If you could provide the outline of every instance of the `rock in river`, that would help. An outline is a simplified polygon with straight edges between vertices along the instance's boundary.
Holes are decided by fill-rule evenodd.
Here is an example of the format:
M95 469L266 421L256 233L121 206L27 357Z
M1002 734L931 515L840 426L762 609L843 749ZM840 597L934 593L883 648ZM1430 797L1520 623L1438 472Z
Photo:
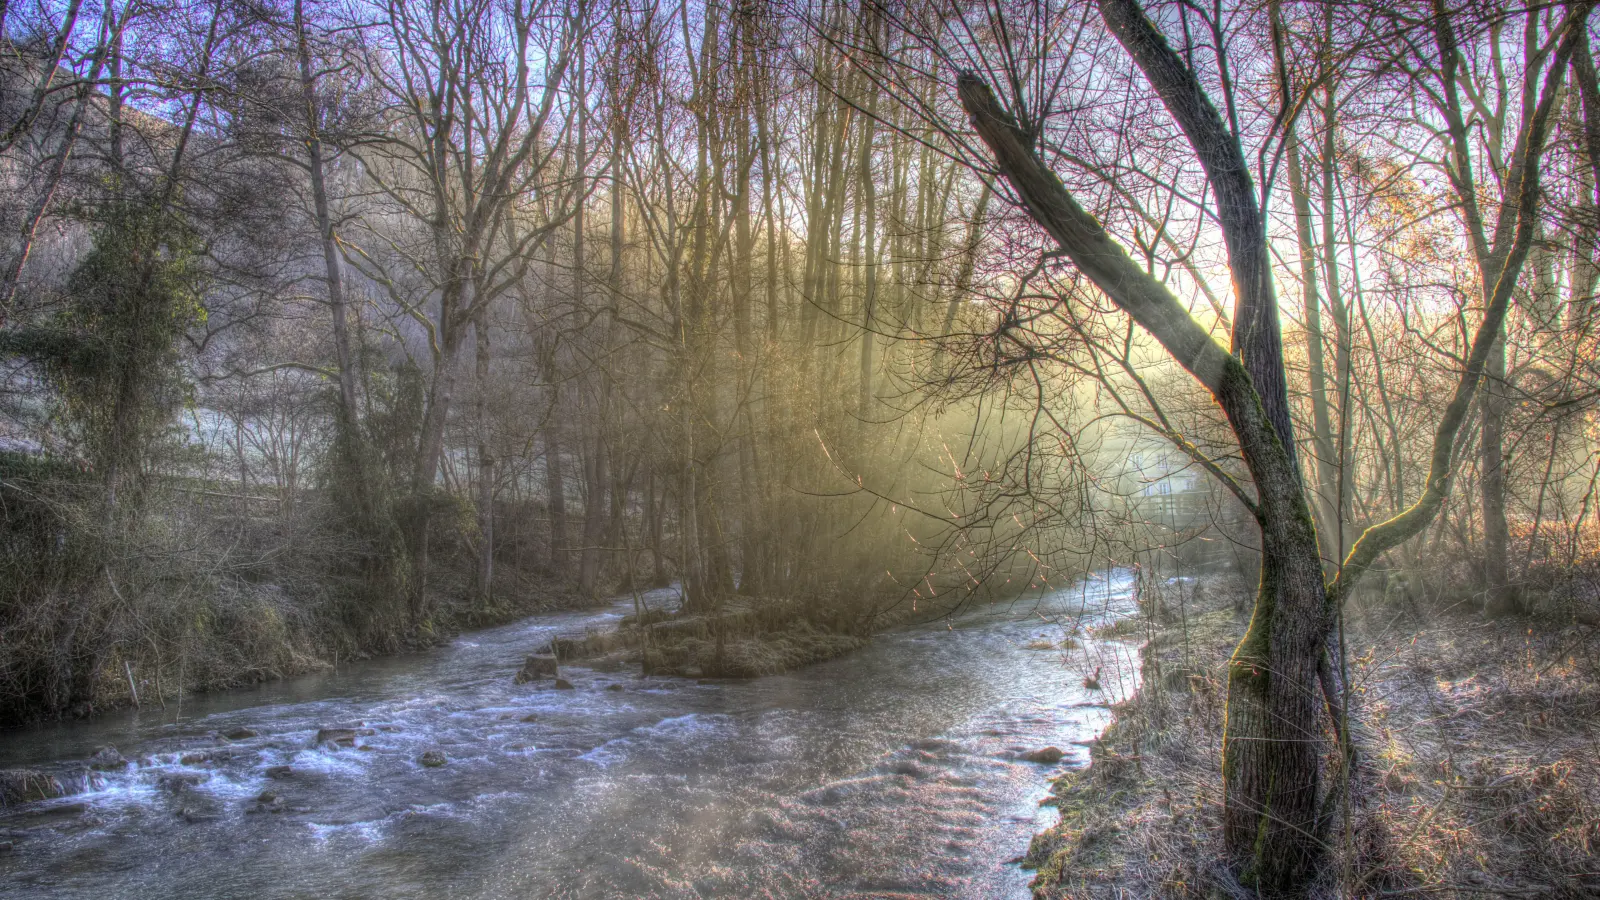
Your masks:
M1065 754L1060 748L1053 746L1048 746L1021 754L1020 758L1027 762L1051 765L1058 763L1064 758Z
M551 654L532 654L527 657L523 666L514 678L514 684L523 684L538 680L544 676L557 677L559 673L557 658Z
M99 749L90 757L89 765L92 770L99 771L119 771L124 769L130 764L114 746L107 746Z
M256 755L249 751L226 747L222 747L185 753L178 759L181 765L189 766L210 765L225 762L229 760Z
M158 788L174 793L178 793L206 781L210 776L200 773L169 772L161 774L157 777L156 784Z
M573 690L574 686L571 682L563 678L555 678L554 686L556 689L563 690Z
M438 750L429 750L422 755L419 761L422 766L430 768L444 767L447 763L447 759L444 753Z
M357 736L370 736L375 733L372 729L366 728L344 727L321 728L317 733L313 742L314 746L320 746L326 743L330 743L336 746L354 747Z

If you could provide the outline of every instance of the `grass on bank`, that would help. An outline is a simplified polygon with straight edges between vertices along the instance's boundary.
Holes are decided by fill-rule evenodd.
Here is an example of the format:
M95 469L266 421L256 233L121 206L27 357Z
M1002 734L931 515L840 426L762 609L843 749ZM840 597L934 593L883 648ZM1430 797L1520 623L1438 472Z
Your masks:
M1352 786L1352 801L1335 826L1329 863L1312 897L1571 898L1600 896L1600 668L1593 629L1556 622L1483 618L1474 608L1424 609L1404 597L1392 596L1352 610L1347 624L1353 719L1362 755ZM1036 837L1025 861L1038 871L1033 887L1038 898L1227 898L1255 896L1235 881L1221 846L1221 737L1225 700L1225 662L1248 619L1235 605L1250 589L1236 577L1205 580L1201 596L1185 595L1177 616L1170 595L1157 615L1148 603L1138 626L1121 626L1131 639L1149 634L1140 693L1114 709L1115 721L1091 751L1092 765L1058 778L1052 793L1062 821Z
M639 667L650 674L692 677L748 678L776 674L844 655L866 645L872 632L885 626L893 617L874 614L880 605L868 604L860 610L839 595L793 599L738 597L724 602L715 612L649 615L642 629L628 617L616 631L596 632L580 638L557 638L552 649L563 661L609 657Z

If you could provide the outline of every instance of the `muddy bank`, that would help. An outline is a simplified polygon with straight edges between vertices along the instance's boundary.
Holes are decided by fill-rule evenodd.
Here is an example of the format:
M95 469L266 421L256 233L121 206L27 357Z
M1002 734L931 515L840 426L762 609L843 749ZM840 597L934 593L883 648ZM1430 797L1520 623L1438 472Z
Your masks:
M1227 659L1248 619L1235 608L1236 593L1248 589L1234 576L1208 576L1202 579L1145 579L1140 591L1140 614L1096 633L1099 638L1119 638L1140 655L1140 688L1133 697L1112 707L1113 721L1090 748L1090 766L1065 773L1053 781L1049 803L1059 811L1059 822L1034 837L1022 864L1037 871L1031 886L1040 900L1134 896L1211 896L1206 885L1216 880L1207 872L1217 861L1213 837L1220 825L1220 742Z

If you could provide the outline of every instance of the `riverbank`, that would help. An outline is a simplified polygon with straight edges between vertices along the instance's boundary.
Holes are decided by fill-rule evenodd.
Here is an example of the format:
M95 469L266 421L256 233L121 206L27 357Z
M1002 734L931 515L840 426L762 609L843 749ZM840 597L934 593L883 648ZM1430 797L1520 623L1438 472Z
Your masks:
M414 653L442 646L465 632L506 625L537 614L602 608L615 601L583 595L571 581L512 571L502 576L503 587L486 601L475 597L467 574L448 570L434 576L430 618L422 628L384 627L340 611L360 600L355 596L339 600L336 584L293 592L276 583L231 583L207 592L188 589L181 591L189 618L184 628L163 623L163 634L179 633L179 638L116 645L96 662L77 695L82 699L52 714L33 703L0 704L0 731L53 720L87 720L136 708L180 707L198 698L333 670L348 663ZM302 599L301 593L318 598L316 603Z
M1591 897L1600 892L1600 874L1592 863L1600 849L1600 690L1593 687L1598 662L1583 628L1483 618L1460 607L1431 609L1399 594L1351 607L1347 624L1352 719L1362 761L1355 772L1349 818L1335 826L1334 855L1311 896ZM1039 900L1126 897L1250 897L1231 875L1221 845L1221 739L1226 692L1225 663L1248 620L1237 601L1250 596L1250 587L1235 577L1214 576L1193 586L1167 583L1164 609L1154 612L1148 596L1137 627L1121 626L1131 636L1145 638L1142 688L1131 700L1114 708L1115 720L1091 750L1091 765L1057 779L1051 791L1061 822L1035 837L1025 862L1038 870L1032 886Z

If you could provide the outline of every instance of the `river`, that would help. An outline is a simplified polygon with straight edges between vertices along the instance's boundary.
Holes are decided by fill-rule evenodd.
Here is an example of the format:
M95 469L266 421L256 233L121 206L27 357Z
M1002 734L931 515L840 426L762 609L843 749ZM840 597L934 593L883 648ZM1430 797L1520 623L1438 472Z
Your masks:
M633 608L629 600L598 611L544 615L466 636L428 653L349 664L334 672L186 700L180 719L172 704L99 719L0 733L0 768L82 759L107 744L139 762L87 793L0 812L0 895L33 898L692 898L1027 898L1029 874L1013 862L1056 813L1041 806L1049 776L1087 761L1086 745L1109 721L1107 704L1126 697L1138 670L1129 644L1088 639L1068 651L1040 649L1040 641L1060 642L1068 622L1131 613L1131 572L1090 575L1062 591L883 633L857 653L784 676L714 683L573 666L562 670L576 690L511 683L522 656L557 634L607 627ZM357 723L371 731L355 750L311 747L317 728ZM1059 766L1024 763L1019 754L1050 744L1069 751ZM233 757L184 766L183 755L220 746ZM436 769L418 763L430 748L444 752L449 763ZM257 733L233 742L218 736L241 727ZM266 808L256 799L266 790L280 797ZM1082 682L1101 667L1099 691Z

